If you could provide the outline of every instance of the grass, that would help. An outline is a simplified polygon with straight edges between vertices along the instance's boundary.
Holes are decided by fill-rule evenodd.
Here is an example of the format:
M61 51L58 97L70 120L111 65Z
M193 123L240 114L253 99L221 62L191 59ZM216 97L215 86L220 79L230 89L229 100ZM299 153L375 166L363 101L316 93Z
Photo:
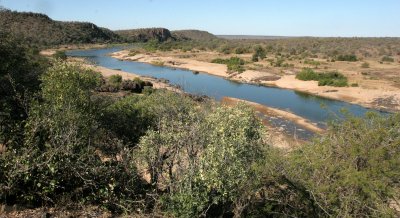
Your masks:
M318 81L318 85L321 86L329 86L340 87L344 87L348 86L348 82L346 77L342 74L338 72L334 72L318 73L314 71L311 69L306 68L296 75L296 79L302 80L305 81Z

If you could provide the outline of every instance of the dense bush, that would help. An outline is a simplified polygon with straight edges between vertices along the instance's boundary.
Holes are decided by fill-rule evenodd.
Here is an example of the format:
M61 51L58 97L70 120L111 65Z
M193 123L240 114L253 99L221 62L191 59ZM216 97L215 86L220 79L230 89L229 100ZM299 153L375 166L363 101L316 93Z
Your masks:
M237 72L241 73L245 71L244 67L242 66L245 64L244 60L243 60L238 57L232 57L228 59L224 59L218 58L211 61L212 63L225 64L226 64L228 68L228 72L230 73Z
M174 215L180 217L190 217L202 215L214 216L232 213L240 215L243 209L241 204L246 198L253 186L249 179L256 177L254 168L263 158L262 145L263 127L252 111L245 107L231 108L220 107L208 113L204 113L204 109L193 107L193 103L183 101L178 106L178 113L174 115L175 120L171 120L167 117L163 117L158 123L156 130L151 130L140 140L138 153L141 165L145 166L154 186L168 186L167 192L161 196L161 204Z
M400 115L393 115L386 117L382 117L375 114L370 114L363 118L350 117L342 123L333 123L327 135L311 144L301 147L291 154L291 165L293 169L291 177L294 182L302 184L307 191L319 211L317 216L350 217L395 217L395 205L400 197L400 188L399 184L400 172L400 124Z
M101 28L92 23L76 22L67 22L55 21L43 14L11 11L9 10L0 10L0 26L4 29L9 31L15 35L20 36L29 41L29 43L44 46L78 43L94 43L117 42L121 41L120 37L113 32L104 28Z
M350 55L340 55L337 57L337 61L343 61L354 62L358 61L357 56L352 54Z
M136 169L129 153L120 141L107 131L98 128L98 107L92 99L92 90L98 85L99 79L98 74L83 69L78 66L62 63L55 63L42 77L41 100L33 102L25 129L25 141L24 146L9 150L1 157L3 161L1 168L4 173L3 178L0 182L0 200L9 204L19 203L36 206L68 203L79 203L83 204L92 203L102 205L114 210L124 210L132 206L124 200L133 200L139 192L140 183L136 174Z
M97 87L96 90L100 92L118 92L122 90L123 91L129 91L133 93L142 93L142 92L146 87L150 88L154 85L151 82L147 81L142 81L141 79L137 78L133 80L123 80L121 75L113 75L109 77L107 81L103 80L101 86Z
M387 56L383 56L385 57L382 57L381 61L384 62L394 62L394 58Z
M66 55L65 51L56 51L56 52L53 56L54 58L62 60L66 60L67 59L67 55Z
M266 55L266 53L265 49L260 46L256 46L254 50L254 55L253 53L252 60L253 62L257 62L257 61L265 59Z
M318 81L318 85L321 86L328 86L343 87L348 86L347 78L342 74L337 72L317 73L312 70L313 69L305 68L300 72L296 75L296 79L302 80L305 81Z
M22 143L24 120L27 118L29 110L29 103L33 95L39 88L39 77L48 65L47 61L40 57L36 48L25 46L22 41L10 35L0 31L0 116L0 144L11 146L18 146Z

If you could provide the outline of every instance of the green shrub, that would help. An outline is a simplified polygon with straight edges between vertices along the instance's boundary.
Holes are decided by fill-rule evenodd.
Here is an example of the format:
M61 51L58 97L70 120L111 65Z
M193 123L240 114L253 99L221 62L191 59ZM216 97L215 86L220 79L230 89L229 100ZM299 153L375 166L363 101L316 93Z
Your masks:
M109 132L100 128L97 121L99 114L98 106L93 100L93 89L98 85L99 75L76 65L56 62L42 77L41 101L34 101L25 128L25 146L10 151L1 156L2 162L1 170L4 174L0 184L0 200L8 204L18 204L34 206L72 204L98 204L114 211L123 211L131 207L131 201L135 200L139 191L140 182L136 173L136 168L133 164L131 153L126 149L121 153L124 148L122 143ZM116 155L120 155L119 161Z
M343 61L354 62L358 61L357 56L352 54L348 55L339 55L337 58L338 61Z
M400 198L400 187L398 181L400 174L400 130L400 118L399 114L386 117L375 114L368 114L365 118L348 117L346 121L332 123L326 136L298 149L290 155L292 169L290 179L293 183L302 184L306 193L310 193L309 197L319 212L313 216L352 217L395 217L399 215L391 204Z
M360 66L363 68L369 68L370 66L371 65L367 62L365 62Z
M232 57L229 59L224 59L218 58L211 61L211 63L226 64L228 69L229 74L230 73L237 72L241 73L245 71L244 67L243 66L245 63L246 62L238 57Z
M382 57L381 61L384 62L394 62L394 58L387 56L383 56L385 57Z
M229 211L241 215L241 201L246 199L253 188L255 172L254 168L260 161L264 160L262 143L263 129L261 123L250 109L244 106L233 108L220 107L208 113L204 113L204 108L196 107L191 103L185 101L176 106L179 112L174 120L162 118L157 126L157 130L150 130L140 141L138 151L140 165L146 166L151 175L151 184L163 186L168 183L170 192L166 192L161 198L163 206L175 216L180 217L196 217L202 214L210 214L212 210L219 215L224 215L221 208L237 208Z
M67 59L67 55L66 55L65 51L62 51L58 50L53 56L54 58L62 60L66 60Z
M317 67L321 65L321 62L310 59L306 59L304 62L304 64L313 65L311 66Z
M306 68L296 75L296 79L302 80L305 81L318 81L318 85L321 86L328 86L343 87L348 86L347 78L342 74L337 72L317 73L310 69Z
M319 75L311 69L307 68L306 68L301 71L301 72L296 75L296 79L302 80L305 81L313 81L311 80L318 81L319 79Z
M117 74L116 75L112 75L108 78L108 82L110 85L119 89L121 86L122 80L122 76Z
M262 60L266 58L266 53L265 49L260 46L256 46L254 50L254 53L252 57L252 61L255 62L259 61L260 59Z
M40 82L39 78L48 66L47 60L40 56L36 48L26 46L21 40L17 39L10 35L0 31L0 144L6 145L8 148L19 147L23 145L24 126L30 109L28 104L32 99L34 95L39 89Z

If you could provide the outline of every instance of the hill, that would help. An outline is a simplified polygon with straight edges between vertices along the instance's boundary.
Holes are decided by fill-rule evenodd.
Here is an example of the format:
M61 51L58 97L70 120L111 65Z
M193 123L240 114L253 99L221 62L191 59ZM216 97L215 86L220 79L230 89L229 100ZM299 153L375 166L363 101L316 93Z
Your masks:
M2 9L4 10L0 10L0 31L7 31L17 36L21 36L31 43L45 46L66 44L89 43L102 43L119 41L120 37L110 30L96 26L95 24L86 22L70 22L54 21L46 15L37 13L12 11Z
M194 30L180 30L176 31L172 31L172 35L177 39L181 39L198 40L209 40L216 39L218 38L214 35L206 31Z
M128 42L146 42L150 40L158 40L159 42L163 42L169 40L173 40L172 34L171 33L168 29L162 28L142 28L140 29L120 30L115 32Z

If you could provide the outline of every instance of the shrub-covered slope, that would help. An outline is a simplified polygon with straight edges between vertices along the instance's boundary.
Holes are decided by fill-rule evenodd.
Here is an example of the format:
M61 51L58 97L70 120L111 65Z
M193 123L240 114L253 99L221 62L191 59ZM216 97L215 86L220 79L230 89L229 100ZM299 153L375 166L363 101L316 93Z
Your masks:
M120 37L113 32L107 29L98 27L94 24L86 22L67 22L55 21L43 14L27 12L19 12L7 10L0 10L0 31L6 31L18 36L25 38L29 42L34 44L45 45L45 46L50 45L73 44L80 43L99 43L119 41Z

